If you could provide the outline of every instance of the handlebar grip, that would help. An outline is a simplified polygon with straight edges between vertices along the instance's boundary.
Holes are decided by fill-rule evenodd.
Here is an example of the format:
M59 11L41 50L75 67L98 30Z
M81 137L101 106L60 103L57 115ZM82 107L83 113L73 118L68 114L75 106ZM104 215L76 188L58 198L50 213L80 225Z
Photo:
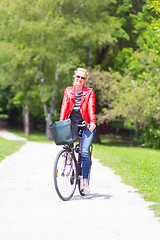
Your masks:
M90 128L90 124L87 123L86 125L88 130Z
M82 122L86 125L87 129L91 128L90 127L90 124L85 121Z

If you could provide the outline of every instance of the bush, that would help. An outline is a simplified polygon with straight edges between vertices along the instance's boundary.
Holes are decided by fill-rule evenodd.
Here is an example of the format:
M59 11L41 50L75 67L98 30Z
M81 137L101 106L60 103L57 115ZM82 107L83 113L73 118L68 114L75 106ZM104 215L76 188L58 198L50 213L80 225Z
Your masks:
M143 140L144 144L143 142L142 146L147 147L155 148L156 149L160 148L160 130L158 129L148 129L148 131L146 131L143 135Z
M155 128L154 126L151 126L147 129L143 129L143 131L141 131L140 136L136 141L141 144L142 147L147 147L151 148L158 149L160 148L160 127ZM159 122L156 123L159 124Z

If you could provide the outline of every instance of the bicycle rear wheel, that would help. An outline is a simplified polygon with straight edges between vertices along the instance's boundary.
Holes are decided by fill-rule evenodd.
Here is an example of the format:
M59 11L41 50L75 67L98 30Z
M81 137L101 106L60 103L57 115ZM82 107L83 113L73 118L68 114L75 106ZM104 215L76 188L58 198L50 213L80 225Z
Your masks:
M72 153L67 150L61 150L58 154L55 161L53 173L54 178L54 182L55 188L59 197L64 201L70 200L72 197L74 193L76 188L77 170L76 162L74 158L73 156L72 158Z

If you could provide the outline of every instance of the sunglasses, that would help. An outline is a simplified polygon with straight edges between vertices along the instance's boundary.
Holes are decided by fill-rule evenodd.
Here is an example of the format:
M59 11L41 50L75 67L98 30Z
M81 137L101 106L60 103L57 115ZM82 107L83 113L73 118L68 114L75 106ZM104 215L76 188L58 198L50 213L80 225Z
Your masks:
M77 75L76 74L76 78L80 79L81 78L83 80L85 80L85 77Z

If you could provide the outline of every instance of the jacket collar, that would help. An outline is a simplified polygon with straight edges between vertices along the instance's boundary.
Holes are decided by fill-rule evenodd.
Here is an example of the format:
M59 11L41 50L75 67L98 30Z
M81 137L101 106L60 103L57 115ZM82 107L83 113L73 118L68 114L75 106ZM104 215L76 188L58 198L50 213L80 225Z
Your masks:
M82 90L82 94L85 95L86 95L86 94L88 90L88 88L84 86L83 86ZM75 89L74 85L71 89L71 92L70 93L75 95Z
M75 87L71 87L70 89L70 93L71 99L73 99L74 101L75 97Z
M88 88L84 86L83 87L82 92L83 90L82 95L85 96L87 94Z
M75 99L75 87L73 87L75 86L71 87L70 92L71 99ZM84 95L85 96L87 94L88 90L88 88L84 86L83 85L82 94L82 99Z

